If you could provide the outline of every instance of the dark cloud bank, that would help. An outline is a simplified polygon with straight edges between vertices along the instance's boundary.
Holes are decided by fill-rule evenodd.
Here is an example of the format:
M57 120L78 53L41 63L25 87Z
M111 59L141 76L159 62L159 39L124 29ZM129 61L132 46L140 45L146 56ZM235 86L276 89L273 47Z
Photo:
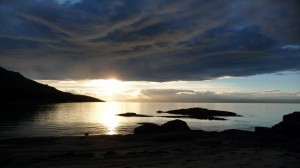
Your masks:
M145 81L200 80L210 79L225 76L244 76L278 72L286 70L300 71L300 38L299 0L222 0L218 1L194 0L162 0L158 1L144 0L41 0L1 0L0 5L0 46L1 56L0 65L11 70L19 71L32 79L94 79L115 77L122 80Z

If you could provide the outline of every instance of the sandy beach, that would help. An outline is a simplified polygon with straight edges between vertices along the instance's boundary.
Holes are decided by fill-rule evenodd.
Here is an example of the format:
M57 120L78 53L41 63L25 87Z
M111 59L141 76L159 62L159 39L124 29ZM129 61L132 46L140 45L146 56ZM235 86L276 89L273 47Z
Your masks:
M300 147L299 143L300 138L292 138L283 136L265 135L259 135L252 132L232 130L222 132L205 132L201 131L179 132L145 135L117 135L70 137L53 137L31 138L8 139L0 141L0 158L1 167L5 168L22 167L34 168L47 167L74 167L78 168L89 167L93 168L112 167L134 168L135 167L228 167L232 168L253 167L299 168L300 164Z

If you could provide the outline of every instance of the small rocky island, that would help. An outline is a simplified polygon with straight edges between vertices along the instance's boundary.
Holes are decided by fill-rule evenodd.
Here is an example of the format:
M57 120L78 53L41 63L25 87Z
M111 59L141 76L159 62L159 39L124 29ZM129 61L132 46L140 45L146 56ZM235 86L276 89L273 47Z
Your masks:
M162 117L175 118L189 118L198 119L217 120L225 120L227 119L221 117L230 117L241 116L233 112L222 111L216 110L211 110L204 108L195 107L195 108L182 109L170 110L165 112L161 111L157 111L157 113L161 113L174 114L174 116L164 116Z
M128 113L123 113L117 114L117 116L128 117L154 117L152 116L139 114L132 112L126 112Z

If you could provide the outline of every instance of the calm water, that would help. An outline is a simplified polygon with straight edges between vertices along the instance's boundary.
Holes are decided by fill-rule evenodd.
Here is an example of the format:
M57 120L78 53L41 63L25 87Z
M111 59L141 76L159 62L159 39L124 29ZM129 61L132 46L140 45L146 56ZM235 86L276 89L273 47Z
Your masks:
M96 135L103 134L128 134L132 133L134 128L141 122L149 122L161 124L174 118L160 118L156 111L160 110L164 111L174 109L198 107L236 112L244 117L227 117L227 121L215 121L191 119L184 119L192 129L200 129L208 131L219 131L227 129L231 129L254 130L254 126L265 126L269 127L281 121L283 115L296 111L300 111L300 104L282 104L228 103L125 103L108 102L104 103L67 103L29 107L7 108L1 112L6 115L1 117L0 130L0 138L17 137L48 136L55 136L82 135L86 132ZM147 118L143 117L122 117L116 116L117 113L132 112L156 116Z

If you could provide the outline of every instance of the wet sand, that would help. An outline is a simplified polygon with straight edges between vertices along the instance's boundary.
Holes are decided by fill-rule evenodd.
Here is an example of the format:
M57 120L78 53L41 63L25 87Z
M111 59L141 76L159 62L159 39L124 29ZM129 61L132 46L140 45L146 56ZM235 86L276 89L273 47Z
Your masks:
M217 167L240 168L245 167L300 168L300 137L288 137L276 135L258 135L253 132L231 130L223 132L205 132L201 131L181 132L166 133L146 135L114 135L71 137L49 137L8 139L0 141L0 161L1 167L6 168L24 167L29 168L67 167L82 168L90 167L93 168L116 167L128 168L147 167L210 167L212 168Z

